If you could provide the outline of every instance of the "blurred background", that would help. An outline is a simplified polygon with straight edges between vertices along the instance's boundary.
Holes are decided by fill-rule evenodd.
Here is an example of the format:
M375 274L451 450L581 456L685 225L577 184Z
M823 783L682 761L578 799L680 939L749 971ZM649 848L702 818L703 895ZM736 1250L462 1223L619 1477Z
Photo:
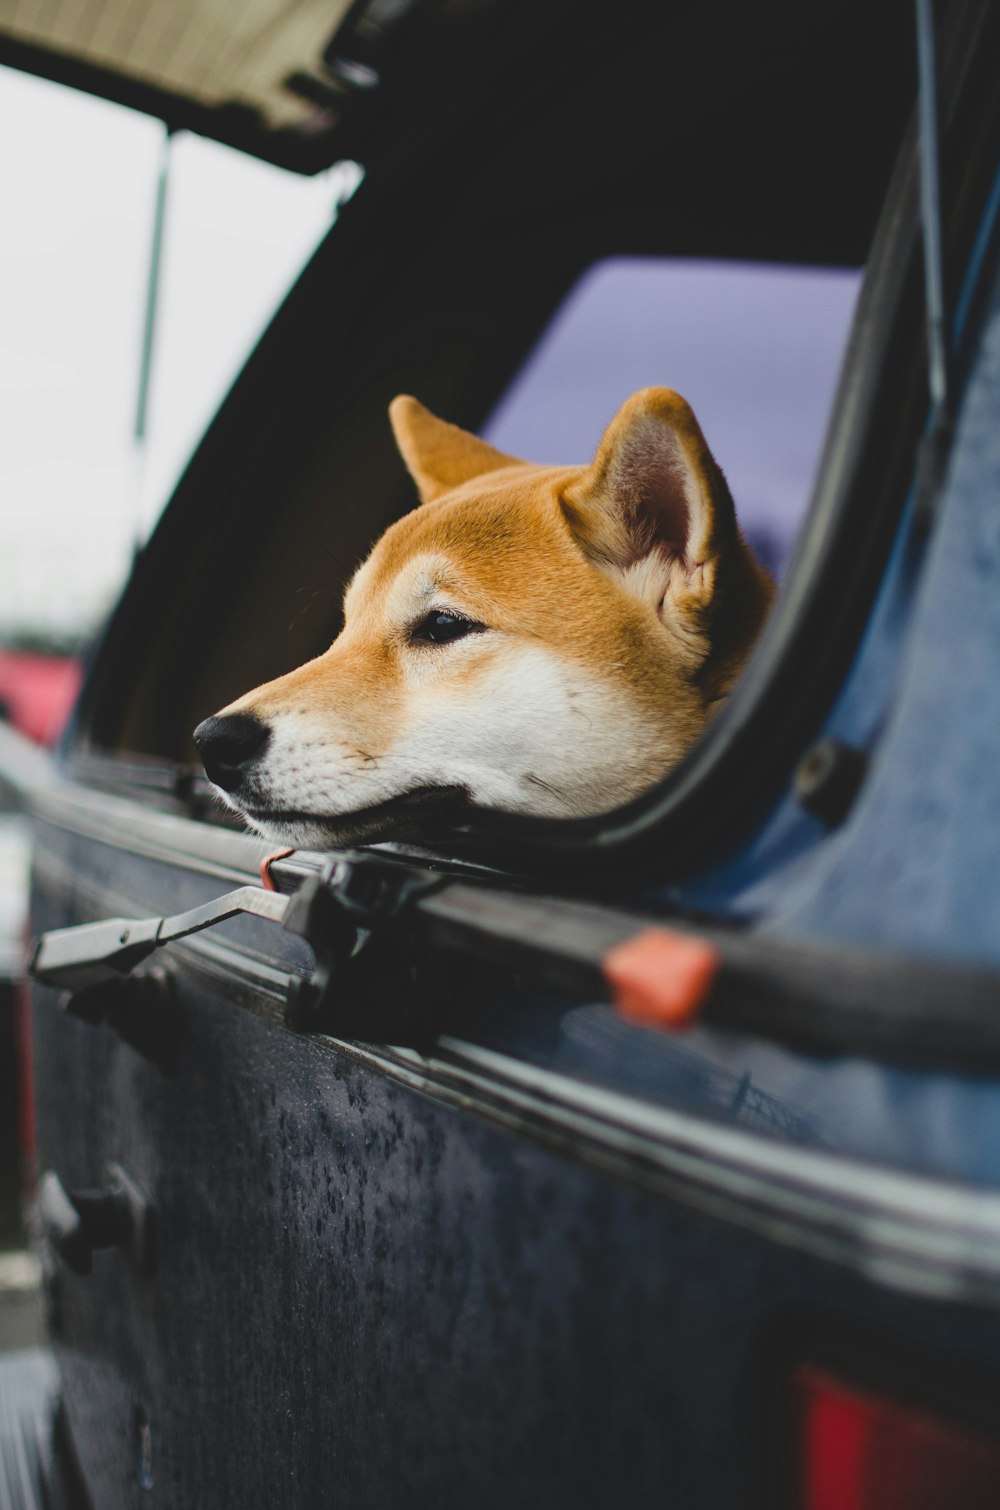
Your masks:
M155 200L165 131L158 122L117 106L8 69L0 69L0 131L18 149L4 153L0 178L5 214L0 249L0 480L5 504L0 520L0 636L7 643L76 649L95 629L120 584L132 550L146 536L190 451L302 263L330 223L334 204L329 175L301 178L185 133L172 142L144 455L135 437Z

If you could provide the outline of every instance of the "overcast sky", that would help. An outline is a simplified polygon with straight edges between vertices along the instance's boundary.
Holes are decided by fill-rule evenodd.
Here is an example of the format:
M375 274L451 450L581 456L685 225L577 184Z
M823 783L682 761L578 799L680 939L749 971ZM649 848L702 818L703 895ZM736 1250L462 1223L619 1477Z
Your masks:
M303 179L185 134L172 147L170 197L147 462L141 476L132 437L156 177L163 135L159 122L14 71L0 68L0 133L7 147L0 157L0 572L0 633L22 625L71 629L95 622L111 600L127 566L132 540L153 521L181 465L295 273L330 222L334 196L329 177Z

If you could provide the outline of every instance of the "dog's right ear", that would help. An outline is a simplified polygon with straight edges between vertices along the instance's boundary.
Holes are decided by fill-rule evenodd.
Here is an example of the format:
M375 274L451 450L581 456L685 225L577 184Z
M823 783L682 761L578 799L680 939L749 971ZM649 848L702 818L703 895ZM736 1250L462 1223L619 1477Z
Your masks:
M679 394L664 388L647 388L627 399L606 431L593 464L567 495L563 507L582 547L595 558L624 570L655 551L688 572L713 560L735 527L735 513L728 487L707 446L691 408Z
M389 416L400 453L418 489L421 503L428 503L477 476L506 467L523 464L517 459L500 452L470 433L437 417L410 395L399 395L389 405Z
M692 646L701 645L703 682L709 701L727 692L766 615L774 587L740 535L730 491L687 402L671 389L647 388L629 398L607 428L594 462L563 494L563 513L579 546L599 566L613 575L631 592L655 607L661 619L694 635Z

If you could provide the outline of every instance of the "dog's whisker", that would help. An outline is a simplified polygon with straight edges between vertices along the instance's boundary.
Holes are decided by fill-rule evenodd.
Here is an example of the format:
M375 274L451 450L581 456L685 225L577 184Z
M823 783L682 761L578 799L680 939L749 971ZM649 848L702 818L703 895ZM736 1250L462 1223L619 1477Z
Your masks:
M524 780L545 790L558 799L562 800L562 794L557 787L534 773L525 773Z

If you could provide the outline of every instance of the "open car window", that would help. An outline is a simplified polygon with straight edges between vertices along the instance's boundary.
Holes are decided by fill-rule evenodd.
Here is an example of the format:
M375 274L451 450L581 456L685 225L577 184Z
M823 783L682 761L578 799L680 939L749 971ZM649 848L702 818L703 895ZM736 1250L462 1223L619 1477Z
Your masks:
M124 722L97 729L97 741L160 793L171 788L158 763L166 755L213 821L239 822L219 806L202 774L190 733L202 719L244 692L323 652L340 630L342 589L382 528L413 505L413 490L392 440L385 409L396 391L411 387L435 399L407 369L407 353L439 343L436 381L447 389L439 413L463 419L461 346L475 337L485 308L495 333L483 345L479 431L490 444L535 462L586 462L621 401L646 384L669 384L690 399L736 499L739 524L761 564L780 580L807 510L862 277L858 268L634 256L623 250L581 268L553 225L546 227L522 267L520 289L501 282L507 247L500 236L452 249L429 289L421 262L384 294L378 310L350 298L350 313L338 313L350 292L317 267L292 298L319 315L305 341L322 350L340 324L343 346L359 358L323 373L332 390L352 378L358 393L341 406L286 344L278 400L260 421L237 421L246 450L229 451L210 485L213 509L188 525L188 544L219 552L212 596L195 588L193 621L183 597L167 604L158 657L131 691ZM194 488L204 451L180 486L178 501ZM509 312L508 350L495 347ZM332 231L325 254L334 257L339 227ZM280 343L280 323L268 339Z
M899 68L888 92L866 76L849 123L800 96L804 137L790 144L787 109L773 115L727 102L729 129L698 137L698 163L671 180L669 131L643 156L621 150L634 139L635 75L622 69L598 141L579 141L553 189L552 167L573 111L541 87L498 120L486 96L435 134L373 146L364 186L315 256L196 454L119 612L83 703L74 757L81 772L151 768L163 798L219 818L197 760L193 728L247 691L324 652L340 629L343 588L377 536L414 505L414 489L391 438L385 411L396 393L413 392L437 414L533 460L586 462L602 426L633 387L655 381L687 392L732 486L743 525L783 588L759 651L706 737L648 799L588 823L550 821L546 831L502 810L475 812L432 841L520 869L550 862L570 871L599 854L604 875L665 864L687 870L741 836L791 776L853 658L910 484L926 402L912 144L891 178L913 95ZM870 41L894 58L908 31L901 13ZM602 214L593 214L594 162L616 187ZM642 284L616 313L612 291L626 270ZM727 38L733 76L743 78L736 38ZM671 193L649 193L654 167ZM646 44L628 37L630 68ZM596 371L604 389L580 396ZM840 360L857 298L846 363ZM570 409L581 433L562 427Z
M617 258L594 265L574 286L483 429L483 437L504 452L538 461L580 461L593 455L605 427L627 395L646 386L670 386L688 398L730 483L741 527L759 560L777 577L785 566L810 496L860 282L860 271L669 259Z

